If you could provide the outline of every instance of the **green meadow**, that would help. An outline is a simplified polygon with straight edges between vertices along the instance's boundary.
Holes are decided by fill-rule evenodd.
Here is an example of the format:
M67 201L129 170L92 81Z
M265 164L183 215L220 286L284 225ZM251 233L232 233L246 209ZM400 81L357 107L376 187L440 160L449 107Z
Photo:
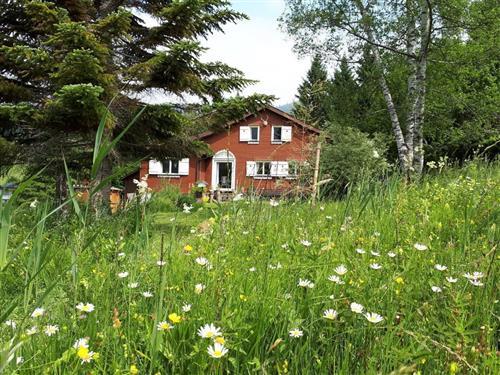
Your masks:
M204 374L498 374L498 339L499 317L498 290L498 209L500 170L497 165L472 162L460 168L451 168L425 175L420 181L409 184L398 178L358 185L337 201L321 201L313 206L306 200L269 200L250 198L221 204L197 203L183 207L172 191L155 193L148 202L134 202L114 216L96 217L91 210L75 201L59 209L50 202L32 203L19 198L0 206L0 372L11 374Z

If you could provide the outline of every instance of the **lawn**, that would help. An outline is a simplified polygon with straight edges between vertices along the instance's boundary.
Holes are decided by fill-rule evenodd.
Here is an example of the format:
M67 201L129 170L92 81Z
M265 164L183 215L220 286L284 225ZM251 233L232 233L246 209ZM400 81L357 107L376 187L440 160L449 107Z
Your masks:
M213 206L166 212L153 211L154 204L134 205L114 217L91 218L91 214L56 213L44 219L51 208L41 202L35 208L24 202L12 214L6 267L0 267L0 344L4 347L0 362L7 373L110 374L188 374L211 373L311 374L498 373L498 208L500 168L472 163L461 169L451 169L409 185L397 178L358 187L338 201L320 201L315 207L304 201L245 200Z

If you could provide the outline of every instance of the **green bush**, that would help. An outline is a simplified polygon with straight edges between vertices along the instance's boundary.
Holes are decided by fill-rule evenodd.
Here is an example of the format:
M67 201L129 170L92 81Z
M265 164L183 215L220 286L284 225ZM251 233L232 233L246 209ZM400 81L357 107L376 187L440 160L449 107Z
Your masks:
M330 131L331 138L322 149L321 164L322 180L329 179L332 180L321 188L323 195L333 195L342 194L347 186L355 184L363 180L369 179L383 175L388 170L388 164L384 156L386 149L383 140L376 137L372 139L366 134L356 129L348 127L332 127Z
M166 186L164 189L154 194L149 204L149 208L152 213L161 212L171 212L177 210L177 203L181 196L179 189L175 186Z

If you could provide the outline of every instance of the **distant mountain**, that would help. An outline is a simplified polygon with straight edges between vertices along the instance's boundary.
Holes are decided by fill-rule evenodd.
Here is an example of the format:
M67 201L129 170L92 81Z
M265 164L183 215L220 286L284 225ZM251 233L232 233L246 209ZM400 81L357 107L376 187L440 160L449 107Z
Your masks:
M279 109L290 114L291 114L293 109L294 103L288 103L278 106L278 110Z

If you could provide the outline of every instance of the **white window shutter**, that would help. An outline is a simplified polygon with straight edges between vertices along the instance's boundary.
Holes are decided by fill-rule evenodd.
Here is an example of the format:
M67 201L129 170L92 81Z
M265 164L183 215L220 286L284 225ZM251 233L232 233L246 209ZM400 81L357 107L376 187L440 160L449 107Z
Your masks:
M189 175L189 158L184 158L179 161L179 175Z
M270 175L273 176L278 176L278 172L279 162L277 161L271 161Z
M277 176L283 177L284 176L288 176L288 170L289 170L288 166L288 162L284 161L279 161L281 162L276 162L278 163L277 172Z
M282 141L285 142L290 142L292 139L292 126L283 126L282 129Z
M256 172L256 162L254 161L247 161L246 164L246 175L249 176L255 176Z
M156 160L150 160L149 163L149 173L150 175L154 175L163 173L163 167L162 163Z
M251 140L251 131L249 126L240 126L240 141L245 142L247 142Z

